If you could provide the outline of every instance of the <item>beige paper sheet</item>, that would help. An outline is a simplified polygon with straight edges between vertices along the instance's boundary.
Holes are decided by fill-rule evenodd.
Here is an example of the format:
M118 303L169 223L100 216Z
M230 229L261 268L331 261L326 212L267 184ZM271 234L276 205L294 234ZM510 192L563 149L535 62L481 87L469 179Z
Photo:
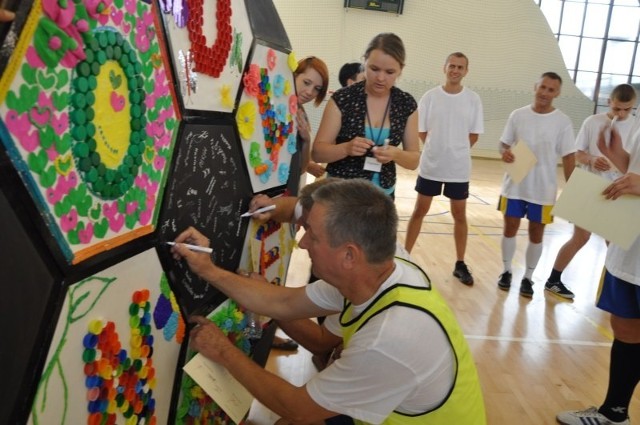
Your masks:
M537 159L531 150L525 142L520 139L511 149L511 150L515 157L514 163L504 163L504 168L507 173L516 184L518 184L522 181L537 162Z
M202 388L229 416L236 424L240 423L248 412L254 397L222 366L197 353L182 369L192 377Z
M629 195L622 196L616 200L608 200L601 194L611 182L599 176L576 167L552 210L553 215L563 218L620 246L627 250L640 234L640 197Z

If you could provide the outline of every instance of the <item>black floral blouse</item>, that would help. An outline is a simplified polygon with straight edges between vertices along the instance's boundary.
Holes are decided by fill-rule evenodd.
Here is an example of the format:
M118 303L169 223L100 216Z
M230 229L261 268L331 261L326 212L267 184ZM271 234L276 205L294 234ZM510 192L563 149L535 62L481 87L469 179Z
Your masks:
M365 119L367 110L366 101L367 96L364 89L364 81L337 90L332 97L342 115L341 127L336 139L336 144L347 142L356 137L365 137ZM413 96L395 87L391 88L391 101L389 114L390 120L390 145L399 146L403 140L404 131L408 117L417 109L417 104ZM348 156L342 159L328 164L327 171L330 176L348 179L357 178L371 179L373 172L363 169L366 156ZM396 176L395 162L390 162L382 165L380 176L380 183L382 188L389 188L395 186Z

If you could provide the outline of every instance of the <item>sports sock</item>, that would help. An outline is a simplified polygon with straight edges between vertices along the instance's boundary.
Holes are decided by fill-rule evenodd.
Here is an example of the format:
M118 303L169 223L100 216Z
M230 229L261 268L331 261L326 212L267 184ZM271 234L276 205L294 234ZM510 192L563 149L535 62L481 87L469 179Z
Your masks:
M535 243L529 242L525 253L526 269L524 274L524 278L531 280L534 271L536 267L541 256L542 250L542 243Z
M635 388L640 380L640 362L637 361L640 357L640 344L629 344L615 339L612 346L610 364L609 383L606 397L603 405L599 408L599 412L611 420L616 422L625 420L628 416L628 408Z
M507 237L503 236L501 241L502 255L502 259L504 267L504 271L511 272L511 267L513 258L515 254L516 248L516 237Z
M559 282L561 281L561 277L562 271L560 271L554 268L555 269L552 269L551 273L548 279L549 282L554 283Z

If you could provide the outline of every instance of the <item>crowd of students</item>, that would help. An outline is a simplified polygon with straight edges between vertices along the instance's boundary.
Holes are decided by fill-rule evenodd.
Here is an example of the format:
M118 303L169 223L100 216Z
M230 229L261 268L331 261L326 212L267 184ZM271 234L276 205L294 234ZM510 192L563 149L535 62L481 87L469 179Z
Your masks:
M340 72L341 87L328 101L314 144L303 104L323 101L328 89L328 71L323 61L312 56L301 60L295 74L299 105L297 120L303 169L318 177L326 173L331 177L303 188L300 198L271 198L259 194L251 202L251 211L274 202L277 209L254 218L296 222L306 230L299 246L309 252L316 283L296 288L266 285L260 276L225 271L213 264L209 255L191 251L181 243L209 246L210 241L195 229L189 228L177 236L172 255L221 291L254 312L272 317L293 337L316 354L325 354L342 344L341 356L300 388L263 369L239 352L213 323L202 317L192 317L191 347L228 369L258 400L282 417L282 423L306 423L324 420L330 423L439 424L486 424L485 406L475 364L456 318L424 271L408 258L435 195L450 198L457 258L452 273L466 286L475 282L464 260L467 235L466 209L471 166L470 151L483 131L482 104L478 95L461 84L469 69L469 59L460 51L447 56L443 69L446 83L425 93L419 103L394 85L406 63L403 41L393 33L381 33L370 42L364 53L364 64L346 64ZM556 165L560 159L567 180L576 163L612 180L602 196L614 200L625 194L640 196L640 120L631 118L637 95L631 85L621 84L610 94L609 111L586 119L575 142L570 119L552 105L561 92L562 80L557 73L544 72L534 86L534 102L511 112L500 141L501 160L510 164L518 159L511 148L524 141L538 159L535 167L518 183L505 173L498 208L504 216L502 251L504 270L497 280L499 289L510 289L516 233L523 217L529 220L525 271L518 290L523 297L534 295L532 275L541 255L544 226L554 220L550 213L556 199ZM614 333L608 391L600 407L559 413L556 419L564 425L629 425L628 407L640 374L640 237L627 250L609 243L597 306L610 313ZM408 227L404 250L397 242L398 219L394 203L396 164L411 170L419 168L415 190L419 193ZM562 271L591 234L576 226L572 237L561 249L544 289L566 298L575 296L561 281ZM0 8L0 21L11 21L15 15ZM319 316L329 317L322 325L308 319ZM425 143L421 154L419 140Z
M447 56L443 69L446 83L425 93L419 103L394 85L406 62L402 40L393 33L381 33L365 48L363 80L356 69L340 71L344 85L328 101L308 160L326 164L327 179L303 188L301 198L271 199L260 194L250 203L253 210L275 202L277 212L259 214L256 219L276 219L296 222L306 230L299 246L309 252L316 282L296 289L261 284L259 276L242 276L216 267L206 255L195 253L178 244L173 248L176 259L186 260L190 267L213 285L253 311L275 318L283 329L315 354L325 355L339 345L344 345L340 356L300 388L252 364L237 353L214 325L199 317L192 333L192 346L225 367L265 405L282 417L282 422L373 423L414 424L486 424L484 402L474 362L455 317L425 273L408 258L434 196L443 195L450 198L457 258L452 273L466 286L475 282L464 260L467 236L466 201L468 197L472 147L484 129L480 96L461 84L469 69L469 59L460 51ZM532 275L541 255L544 226L554 220L550 213L557 195L556 166L561 160L566 180L572 174L577 150L579 164L614 179L603 195L613 200L625 193L640 195L640 134L640 125L629 116L636 99L632 86L622 84L611 93L610 110L584 122L576 144L570 119L552 104L561 93L562 77L547 71L535 82L533 102L510 113L498 147L504 163L518 161L512 147L525 142L538 161L522 180L517 182L505 173L498 208L504 216L502 251L504 270L497 282L499 289L510 289L516 233L523 217L529 221L526 267L518 290L523 297L534 296ZM615 338L611 354L610 386L604 403L598 408L559 413L556 419L563 424L629 424L627 409L640 375L640 313L640 241L627 250L610 244L598 307L610 312ZM408 228L404 250L396 243L397 215L394 204L396 164L408 169L419 169L416 185L418 196ZM574 295L560 280L560 273L572 257L562 250L544 289L568 299ZM202 244L209 243L194 229L185 230L175 241ZM322 326L307 318L329 316ZM585 231L577 227L575 239L583 240ZM421 154L418 138L425 143ZM572 244L574 255L580 244Z

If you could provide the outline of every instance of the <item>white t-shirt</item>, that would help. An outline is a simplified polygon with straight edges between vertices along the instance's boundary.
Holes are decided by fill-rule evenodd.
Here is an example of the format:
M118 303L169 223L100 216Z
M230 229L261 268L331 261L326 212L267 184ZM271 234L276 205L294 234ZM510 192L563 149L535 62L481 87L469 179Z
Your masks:
M563 157L576 151L572 123L568 116L557 109L547 114L540 114L533 111L531 104L513 111L509 117L501 138L502 142L510 146L521 140L527 144L537 159L536 163L526 176L519 184L515 184L506 172L503 181L501 195L510 199L517 199L543 205L555 205L557 190L556 171L557 163Z
M340 314L333 314L325 317L325 320L323 321L323 325L328 331L334 335L342 337L342 328L339 322L339 318ZM410 254L398 240L396 246L395 256L404 259L408 261L412 261Z
M606 269L614 276L631 284L640 285L640 237L638 237L627 251L623 249L614 243L610 243L607 253L605 264ZM630 154L630 161L628 171L636 174L640 174L640 114L636 119L634 125L631 129L629 139L631 147ZM616 202L615 200L610 202Z
M581 151L586 152L593 156L604 157L597 146L600 130L611 122L606 113L589 116L583 123L581 128L576 137L576 148ZM634 117L630 116L623 121L617 121L614 125L620 134L622 139L625 150L629 151L630 147L629 138L629 133L634 123ZM595 174L601 175L609 180L614 180L623 174L612 165L611 169L607 171L597 171L592 166L582 166Z
M419 116L419 131L428 133L421 155L419 171L420 176L426 179L444 182L468 182L470 178L471 163L469 133L480 134L484 132L483 110L480 97L473 91L464 87L458 94L449 94L440 86L427 91L421 98L418 106Z
M374 424L383 422L393 410L409 413L420 413L440 404L447 395L453 384L455 358L453 350L441 326L430 315L413 308L397 306L386 310L375 316L351 338L349 345L341 354L340 358L310 380L306 386L309 395L317 403L326 409ZM311 301L326 310L342 311L344 299L337 289L320 280L306 286L306 292ZM399 282L418 286L423 280L421 272L397 260L394 271L369 301L354 307L354 314L359 314L385 289Z

